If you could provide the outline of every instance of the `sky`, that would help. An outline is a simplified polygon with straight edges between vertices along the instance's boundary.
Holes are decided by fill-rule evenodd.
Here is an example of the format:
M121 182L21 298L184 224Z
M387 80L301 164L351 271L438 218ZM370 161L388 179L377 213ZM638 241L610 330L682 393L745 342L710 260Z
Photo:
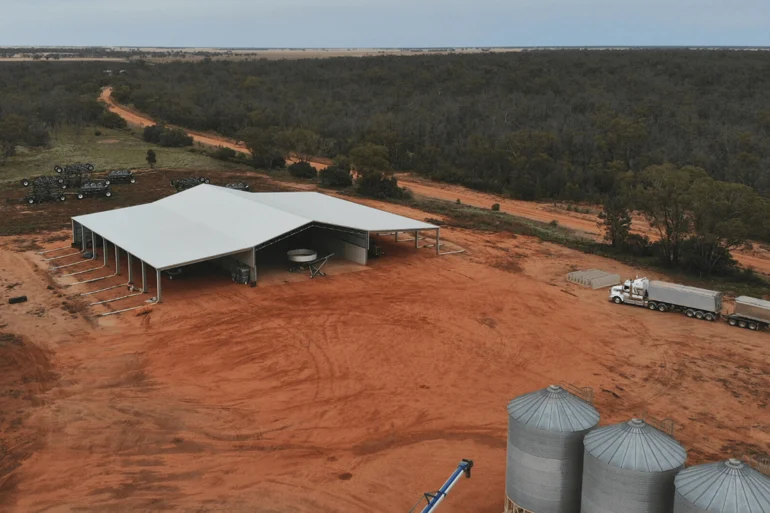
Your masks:
M136 0L0 0L0 46L121 46L346 48L480 46L770 46L770 0Z

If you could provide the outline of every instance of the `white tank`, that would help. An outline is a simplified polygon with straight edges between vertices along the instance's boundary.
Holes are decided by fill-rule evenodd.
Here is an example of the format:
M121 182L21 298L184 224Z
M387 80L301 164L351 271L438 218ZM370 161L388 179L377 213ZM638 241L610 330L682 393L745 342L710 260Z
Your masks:
M691 467L680 472L675 479L675 488L674 513L770 513L770 478L753 469L745 463L737 459L731 459L726 461Z
M684 466L687 456L685 449L673 438L639 419L633 419L627 422L596 429L587 435L584 441L585 449L583 483L581 513L672 513L674 496L674 478Z
M598 424L600 416L593 406L559 386L553 385L545 389L523 395L511 401L508 406L509 422L507 456L506 491L508 499L519 506L536 513L578 513L580 508L583 450L583 439L586 433Z

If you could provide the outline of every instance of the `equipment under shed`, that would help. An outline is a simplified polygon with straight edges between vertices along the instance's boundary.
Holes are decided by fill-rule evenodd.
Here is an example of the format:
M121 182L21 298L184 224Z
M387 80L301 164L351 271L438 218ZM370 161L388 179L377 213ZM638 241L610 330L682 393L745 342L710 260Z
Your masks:
M138 261L141 272L141 292L148 292L147 266L155 270L157 289L156 302L162 302L162 275L174 276L177 269L203 262L210 262L230 273L233 280L242 283L257 284L259 267L274 265L288 266L290 257L298 268L309 269L311 277L324 274L321 269L330 257L341 258L365 265L374 248L372 234L391 234L410 232L415 248L419 247L420 231L435 232L435 243L426 247L435 247L436 253L440 254L439 227L426 223L315 192L253 193L204 184L148 204L72 217L72 241L84 251L91 247L93 259L97 259L100 249L104 260L102 268L108 266L108 256L114 254L116 274L120 273L120 260L123 254L128 262L128 285L134 286L134 260Z

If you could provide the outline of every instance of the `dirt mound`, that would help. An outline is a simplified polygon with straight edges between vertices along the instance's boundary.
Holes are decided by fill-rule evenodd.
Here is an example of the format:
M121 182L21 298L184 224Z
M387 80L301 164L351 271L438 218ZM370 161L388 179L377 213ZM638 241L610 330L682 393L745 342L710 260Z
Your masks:
M57 376L53 371L49 352L13 334L0 332L0 504L11 505L14 500L14 494L18 481L15 471L20 467L23 461L32 455L34 451L41 447L40 432L26 423L33 409L41 404L41 395L50 389Z

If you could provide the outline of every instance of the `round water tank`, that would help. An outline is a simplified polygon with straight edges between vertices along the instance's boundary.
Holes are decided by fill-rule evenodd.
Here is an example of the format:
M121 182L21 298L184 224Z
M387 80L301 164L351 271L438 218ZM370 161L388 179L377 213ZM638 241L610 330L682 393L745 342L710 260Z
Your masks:
M578 513L580 506L583 448L583 439L586 433L598 424L600 416L594 407L561 387L553 385L545 389L523 395L511 401L508 406L509 422L507 457L506 492L509 499L521 507L537 513Z
M770 478L753 469L745 463L736 459L691 467L679 473L675 480L675 488L674 513L770 513Z
M671 513L673 509L674 491L674 478L683 467L687 456L685 449L671 437L639 419L633 419L627 422L597 429L588 434L584 439L585 451L581 513Z

